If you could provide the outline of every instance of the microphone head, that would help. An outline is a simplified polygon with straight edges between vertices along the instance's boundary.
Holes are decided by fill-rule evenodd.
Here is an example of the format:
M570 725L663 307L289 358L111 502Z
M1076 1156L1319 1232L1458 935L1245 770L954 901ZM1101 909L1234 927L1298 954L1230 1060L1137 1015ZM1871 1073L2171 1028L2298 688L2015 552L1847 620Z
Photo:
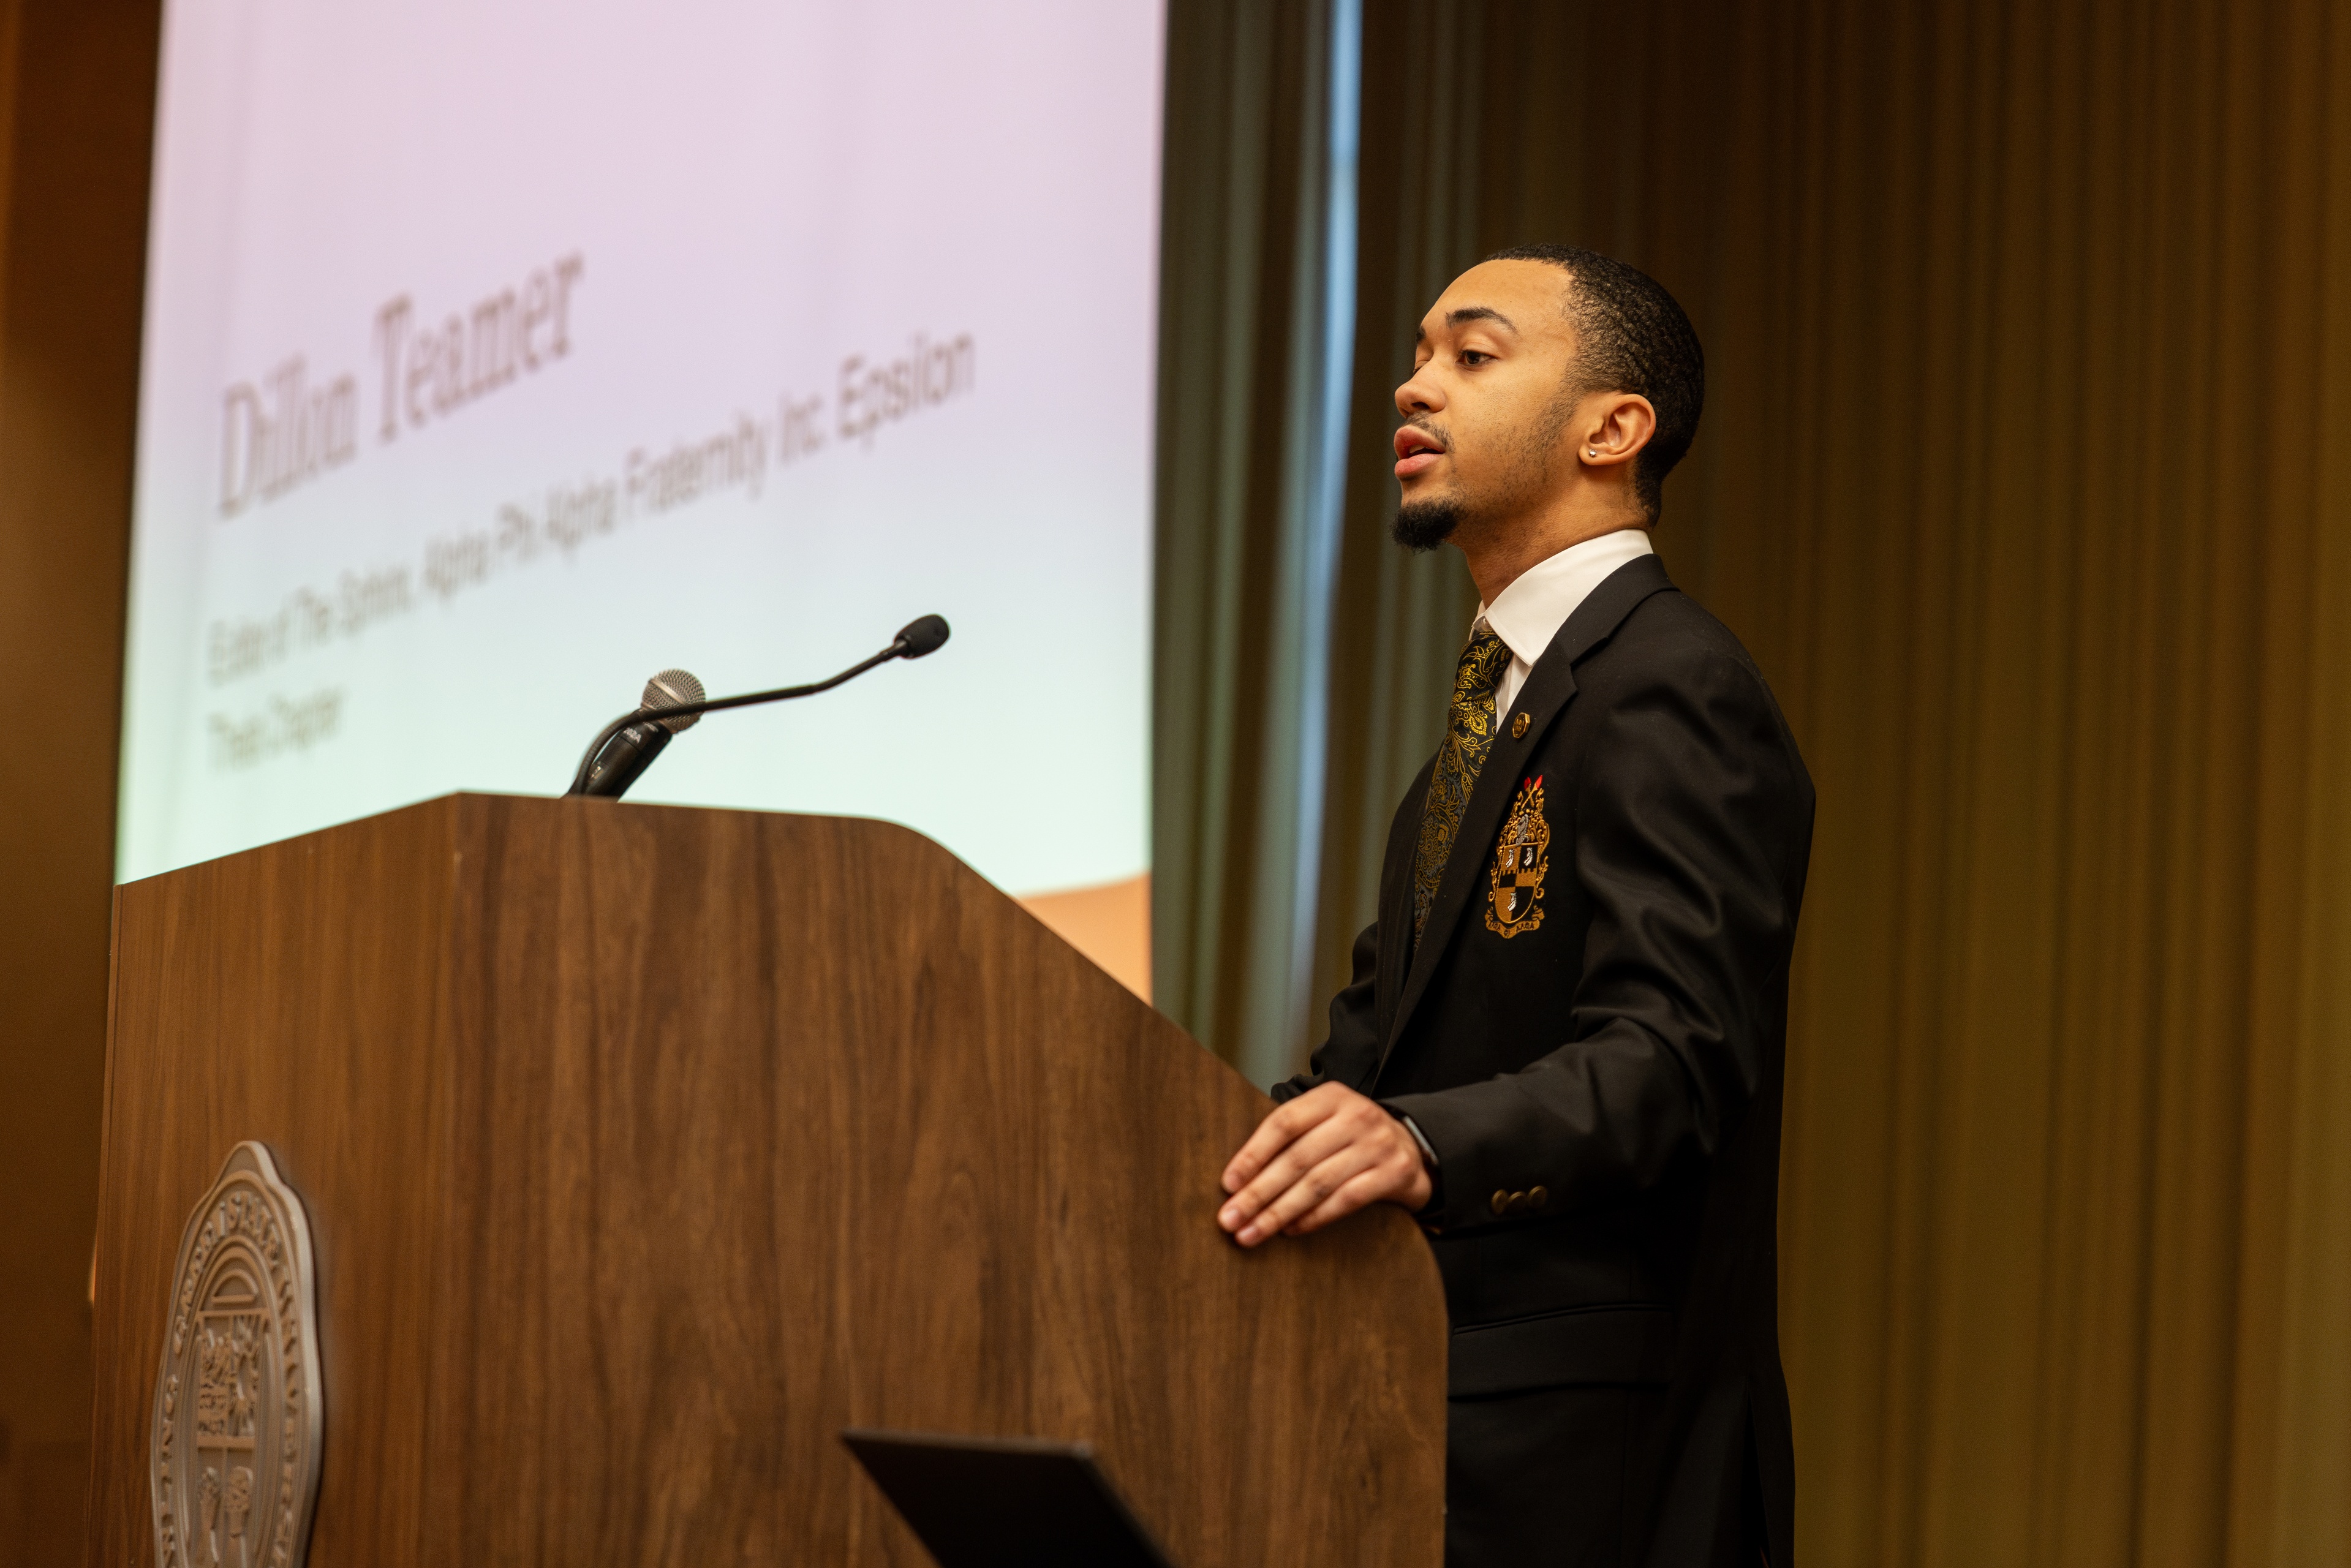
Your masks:
M902 658L914 659L925 656L935 651L948 640L950 632L947 621L936 614L928 614L910 622L898 632L895 642Z
M703 684L689 672L670 668L657 674L646 683L640 709L653 712L705 700L706 694ZM674 735L697 724L701 716L695 714L658 722Z

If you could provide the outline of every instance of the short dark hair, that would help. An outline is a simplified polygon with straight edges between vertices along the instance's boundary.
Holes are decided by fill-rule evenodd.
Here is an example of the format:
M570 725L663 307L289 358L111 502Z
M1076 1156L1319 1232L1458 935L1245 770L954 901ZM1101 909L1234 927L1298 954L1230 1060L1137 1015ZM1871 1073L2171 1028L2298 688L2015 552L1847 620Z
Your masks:
M1574 384L1578 396L1603 390L1635 392L1647 399L1657 413L1656 434L1635 460L1635 492L1654 523L1660 511L1662 482L1686 454L1697 432L1704 399L1704 363L1701 345L1685 313L1668 291L1636 267L1588 250L1561 245L1539 244L1512 246L1494 253L1488 261L1531 260L1559 266L1573 275L1567 309L1580 339Z

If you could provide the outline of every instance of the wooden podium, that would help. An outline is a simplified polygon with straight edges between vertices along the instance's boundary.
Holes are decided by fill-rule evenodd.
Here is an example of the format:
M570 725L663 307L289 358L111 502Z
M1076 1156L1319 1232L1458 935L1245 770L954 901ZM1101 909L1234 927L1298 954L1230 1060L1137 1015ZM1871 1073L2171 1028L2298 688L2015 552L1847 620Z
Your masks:
M1434 1263L1408 1218L1390 1207L1245 1254L1214 1227L1220 1167L1268 1107L1267 1099L935 844L882 822L558 800L455 796L124 886L118 890L97 1283L92 1565L153 1563L151 1444L183 1230L237 1143L262 1143L307 1209L314 1245L322 1437L312 1564L923 1564L928 1558L837 1441L845 1427L1083 1440L1180 1568L1435 1567L1441 1556L1447 1321Z

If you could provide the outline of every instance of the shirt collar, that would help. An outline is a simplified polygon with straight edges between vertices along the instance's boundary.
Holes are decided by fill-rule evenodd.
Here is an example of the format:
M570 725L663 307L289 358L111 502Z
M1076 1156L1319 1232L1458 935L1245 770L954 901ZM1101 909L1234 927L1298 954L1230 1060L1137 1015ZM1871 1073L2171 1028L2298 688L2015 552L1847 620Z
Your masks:
M1562 625L1589 594L1619 568L1654 550L1646 528L1630 528L1581 541L1531 567L1507 586L1490 605L1482 604L1472 628L1481 622L1490 628L1510 650L1516 659L1531 666L1537 663Z

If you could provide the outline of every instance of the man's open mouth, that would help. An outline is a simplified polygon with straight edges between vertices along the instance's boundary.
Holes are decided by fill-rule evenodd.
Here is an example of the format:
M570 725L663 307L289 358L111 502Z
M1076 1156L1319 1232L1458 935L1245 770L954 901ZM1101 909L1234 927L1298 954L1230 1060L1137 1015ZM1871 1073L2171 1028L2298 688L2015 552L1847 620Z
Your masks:
M1395 472L1399 480L1407 478L1431 466L1446 451L1443 442L1432 433L1413 425L1406 425L1398 429L1393 441L1397 458Z

